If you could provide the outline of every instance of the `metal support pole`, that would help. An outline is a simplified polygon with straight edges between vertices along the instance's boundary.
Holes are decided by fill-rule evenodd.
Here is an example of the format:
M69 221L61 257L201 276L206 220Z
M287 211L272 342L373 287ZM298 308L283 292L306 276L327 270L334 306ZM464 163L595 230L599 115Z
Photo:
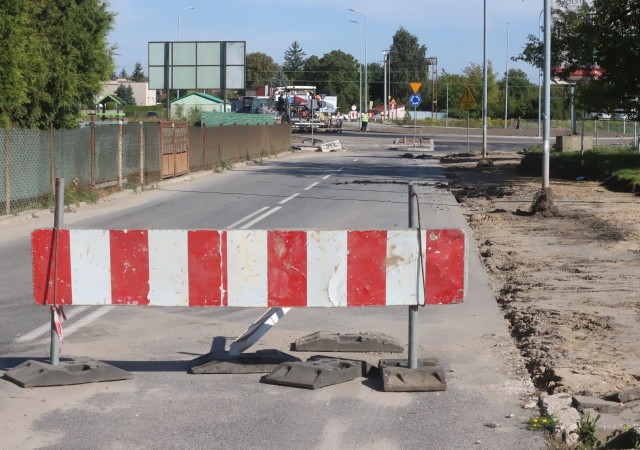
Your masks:
M117 154L117 179L118 187L122 187L123 183L123 124L120 122L118 131Z
M3 133L4 138L3 141L4 167L4 182L5 204L5 214L7 215L11 214L11 204L10 181L10 173L9 150L9 130Z
M383 98L384 112L382 122L383 124L387 116L387 100L388 102L387 93L387 51L383 51L383 65L384 69L383 82L383 93L384 91Z
M506 57L505 80L506 78L505 87L505 101L504 128L507 129L508 113L508 91L509 83L508 85L509 77L509 70L508 66L509 56L509 38L510 24L511 23L507 22L507 30Z
M418 339L418 305L409 306L409 324L408 347L408 360L410 369L416 369L418 365L417 345ZM417 197L414 190L414 186L411 182L408 186L409 200L409 228L414 228L419 230L418 209L418 204Z
M482 160L486 159L487 155L487 103L488 105L487 96L487 55L487 0L484 0L484 9L483 18L484 16L483 27L484 31L483 36L483 95L482 118L483 123L482 146Z
M55 178L55 205L54 228L55 243L54 252L54 269L53 305L51 308L51 332L50 355L50 365L59 365L60 342L60 338L57 333L55 320L57 312L56 310L57 294L57 259L57 250L59 243L59 231L63 224L64 202L64 178Z
M145 182L144 177L144 169L145 165L144 160L145 160L144 151L144 127L143 122L139 122L140 127L139 134L139 182L141 189Z
M549 188L550 145L550 114L551 110L550 106L551 90L550 86L551 78L551 11L551 0L544 0L544 85L544 107L543 148L542 189Z
M576 91L576 84L572 84L570 88L571 102L571 108L570 112L571 118L571 134L576 136L577 132L577 117L575 105L576 101L575 99Z
M414 106L414 135L413 140L414 148L416 145L416 137L417 131L416 133L417 127L417 121L416 106Z
M446 112L445 123L445 127L448 128L449 107L449 95L448 82L446 85Z

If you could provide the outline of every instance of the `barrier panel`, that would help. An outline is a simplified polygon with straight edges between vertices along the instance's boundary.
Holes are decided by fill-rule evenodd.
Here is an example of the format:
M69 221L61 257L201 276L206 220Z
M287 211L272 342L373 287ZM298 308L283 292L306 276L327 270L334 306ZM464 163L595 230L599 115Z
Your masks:
M459 229L339 230L125 230L41 229L32 232L33 272L33 292L35 303L43 305L128 305L151 306L227 307L349 307L439 304L459 303L463 300L466 288L466 261L467 243L464 231Z

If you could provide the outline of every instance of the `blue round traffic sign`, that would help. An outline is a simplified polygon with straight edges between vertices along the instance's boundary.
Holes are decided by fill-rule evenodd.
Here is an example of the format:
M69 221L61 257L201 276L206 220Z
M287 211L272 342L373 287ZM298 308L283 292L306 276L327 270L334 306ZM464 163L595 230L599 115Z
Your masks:
M413 106L417 106L421 104L421 96L418 94L412 94L409 98L409 103Z

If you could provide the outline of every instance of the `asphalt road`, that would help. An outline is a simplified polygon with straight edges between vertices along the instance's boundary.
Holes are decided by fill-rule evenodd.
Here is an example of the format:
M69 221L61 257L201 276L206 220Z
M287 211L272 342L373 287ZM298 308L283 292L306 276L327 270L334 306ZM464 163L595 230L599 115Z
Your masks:
M419 357L438 357L446 371L447 391L436 393L384 393L376 380L361 379L312 391L260 383L260 375L188 375L187 362L240 333L264 311L253 309L219 309L116 307L69 307L61 358L92 357L134 373L133 380L49 388L23 389L3 379L0 385L0 448L217 448L344 449L348 448L543 449L543 438L525 429L523 422L534 412L521 408L521 400L533 391L496 303L476 249L470 246L467 295L463 304L420 308L419 318ZM422 228L468 228L452 195L441 185L446 181L437 159L407 159L387 149L395 134L345 132L323 139L341 141L348 150L334 153L296 152L217 174L201 173L179 180L163 182L155 189L138 194L120 193L97 205L87 205L65 215L64 222L68 228L132 228L179 229L211 228L390 229L407 227L407 182L416 185ZM53 219L49 212L0 220L0 372L30 359L47 360L49 354L48 311L31 303L29 232L34 228L51 227ZM293 309L255 348L275 348L305 359L313 354L289 351L290 342L315 331L356 332L376 331L388 334L407 344L408 308ZM448 151L465 151L466 137L437 136L435 155ZM380 357L401 357L387 354L343 354L377 364ZM491 142L516 151L522 147L518 137L511 142Z

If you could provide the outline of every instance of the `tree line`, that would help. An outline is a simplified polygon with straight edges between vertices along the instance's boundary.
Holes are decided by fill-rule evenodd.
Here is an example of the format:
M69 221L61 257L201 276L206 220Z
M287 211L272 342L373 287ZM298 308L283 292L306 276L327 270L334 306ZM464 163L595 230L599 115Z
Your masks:
M553 23L550 31L552 44L551 65L554 77L571 82L571 74L580 70L587 74L592 74L589 79L577 82L576 89L576 101L579 107L585 111L611 112L616 109L621 109L637 120L640 107L640 0L593 0L591 6L586 5L578 9L569 9L567 0L559 0L557 8L553 9ZM539 68L543 67L543 43L537 36L529 35L527 44L518 58Z
M0 4L0 117L0 128L62 128L75 127L82 108L92 107L104 81L115 77L113 58L117 49L106 40L115 20L106 0L63 0L52 2L25 0L3 0ZM604 76L578 84L578 105L585 110L623 108L637 112L640 93L640 0L594 0L592 7L573 11L561 8L554 10L552 49L553 67L564 69L553 75L562 78L576 69L602 68ZM448 111L451 117L466 117L467 110L460 110L460 99L468 88L476 100L477 108L469 113L480 117L482 98L482 65L471 63L458 75L441 70L434 84L432 58L427 58L427 47L401 26L393 36L388 51L388 101L406 105L410 93L409 82L421 82L422 110ZM320 93L337 96L340 109L344 112L359 104L362 63L342 50L333 50L321 56L307 56L299 42L294 41L285 52L283 64L276 64L272 57L262 52L246 54L246 88L256 89L265 85L315 85ZM500 75L488 64L488 116L504 117L506 84L508 79L508 117L537 118L539 109L539 84L529 80L523 71L514 69ZM384 103L384 65L379 62L367 63L367 86L362 89L375 106ZM571 98L567 86L552 86L552 118L568 118ZM522 60L540 68L542 64L542 44L536 36L529 36L527 46L515 60ZM137 63L130 77L124 68L118 76L134 81L145 79L141 64ZM128 97L125 86L122 96Z
M406 104L411 93L410 82L421 82L422 86L418 92L423 100L418 110L439 112L448 111L450 117L467 117L467 111L460 108L461 98L468 88L476 100L477 108L469 112L472 117L480 117L483 79L481 65L471 63L461 74L451 74L443 70L437 73L435 84L431 58L427 58L427 47L420 44L416 36L400 27L394 35L388 51L387 104L392 100L399 104ZM338 105L341 111L348 111L352 105L358 105L360 94L360 63L351 55L339 50L334 50L320 57L314 56L307 57L299 42L294 41L285 52L282 65L277 64L269 55L260 52L246 54L246 81L248 89L255 89L268 85L274 86L293 85L315 85L321 93L338 96ZM495 117L504 117L505 103L505 89L508 93L508 117L538 118L539 85L530 81L523 70L509 69L507 90L506 74L500 79L489 62L488 71L488 115ZM385 74L384 63L374 62L367 64L367 71L369 99L376 106L383 105L385 93ZM568 92L563 88L555 88L553 107L554 117L568 117Z

